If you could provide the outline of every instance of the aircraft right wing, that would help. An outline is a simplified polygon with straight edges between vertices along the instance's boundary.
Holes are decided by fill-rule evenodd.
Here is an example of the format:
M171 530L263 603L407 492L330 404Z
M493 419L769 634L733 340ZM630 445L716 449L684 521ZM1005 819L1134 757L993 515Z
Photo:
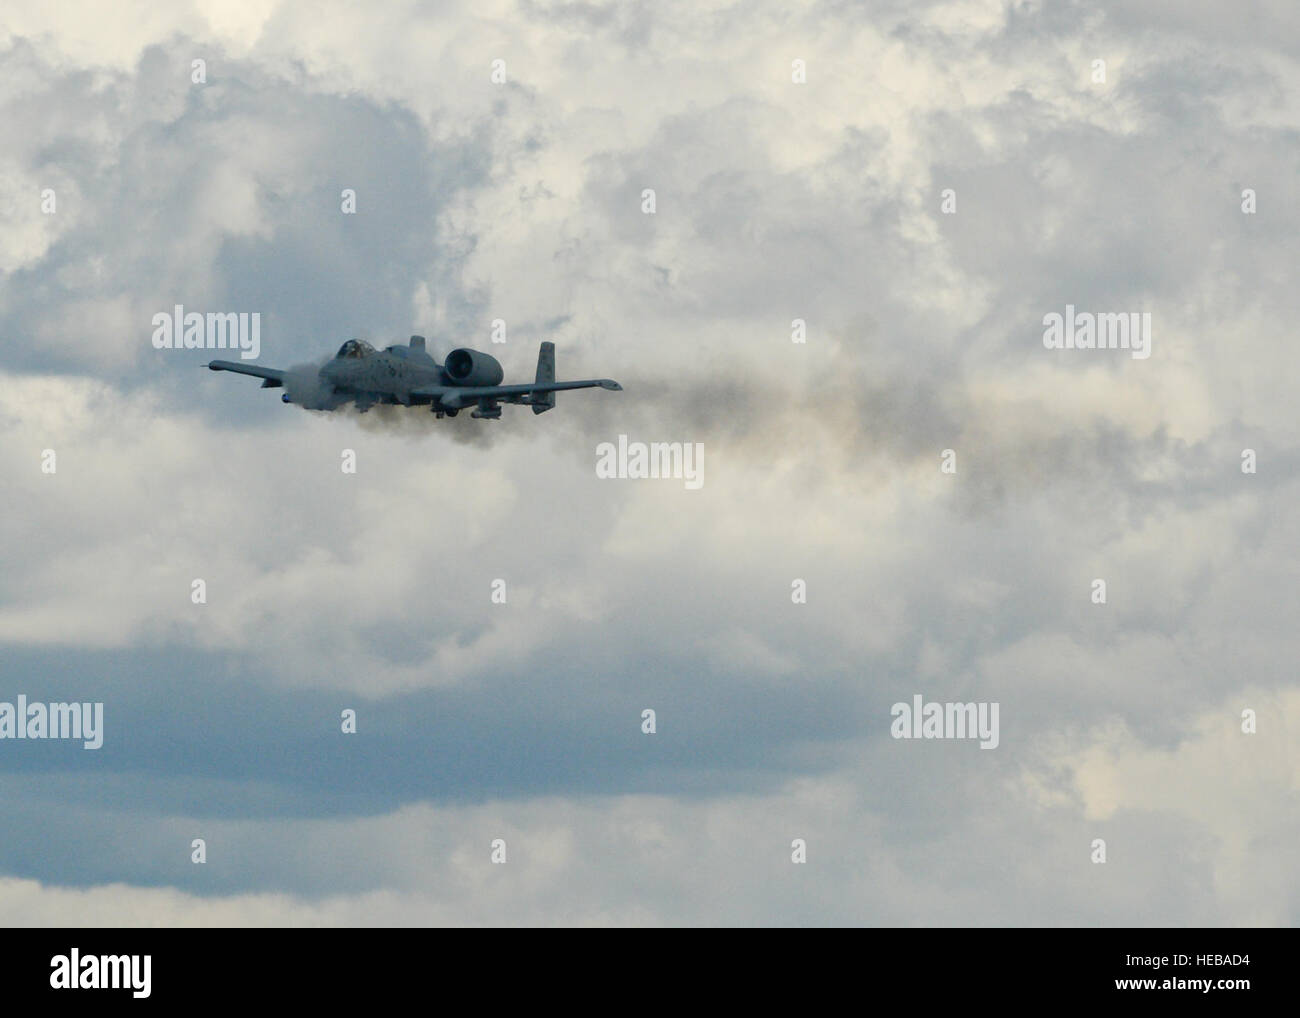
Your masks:
M215 371L228 371L258 377L264 379L262 388L273 388L282 387L286 372L283 370L267 368L235 362L220 360L213 360L206 365L209 369Z

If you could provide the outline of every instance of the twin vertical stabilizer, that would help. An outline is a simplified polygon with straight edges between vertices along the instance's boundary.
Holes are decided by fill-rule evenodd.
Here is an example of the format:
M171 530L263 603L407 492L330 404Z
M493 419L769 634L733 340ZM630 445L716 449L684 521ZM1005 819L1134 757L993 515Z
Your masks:
M553 342L542 342L539 351L535 382L541 384L554 382L556 377L555 368L555 347ZM534 414L540 414L556 406L556 398L554 390L543 394L533 393L530 400Z

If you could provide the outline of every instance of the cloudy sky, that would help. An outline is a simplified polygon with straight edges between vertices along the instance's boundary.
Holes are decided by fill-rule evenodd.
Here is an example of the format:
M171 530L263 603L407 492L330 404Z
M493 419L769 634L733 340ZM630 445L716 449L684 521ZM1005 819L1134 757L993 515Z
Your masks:
M1146 2L602 3L63 3L11 0L0 16L0 699L103 701L105 745L0 740L0 920L10 924L492 924L1279 925L1300 922L1300 689L1296 682L1300 430L1296 422L1300 133L1300 14L1291 0ZM151 317L173 308L262 313L261 365L287 367L317 358L350 337L491 349L511 380L531 378L539 340L556 343L560 377L614 377L627 391L562 394L554 413L437 422L426 411L320 414L285 405L250 379L201 370L211 352L153 348ZM914 698L1000 704L1000 744L892 738L891 705ZM1045 349L1043 318L1070 303L1082 311L1151 314L1151 352ZM703 443L704 484L596 477L597 444L631 440Z

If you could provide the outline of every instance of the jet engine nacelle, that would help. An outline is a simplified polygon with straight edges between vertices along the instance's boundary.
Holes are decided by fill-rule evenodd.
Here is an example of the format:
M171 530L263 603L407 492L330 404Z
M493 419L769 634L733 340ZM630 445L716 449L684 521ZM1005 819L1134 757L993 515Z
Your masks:
M502 382L504 375L503 368L495 358L484 353L461 347L450 352L444 361L444 370L451 384L461 386L496 386Z

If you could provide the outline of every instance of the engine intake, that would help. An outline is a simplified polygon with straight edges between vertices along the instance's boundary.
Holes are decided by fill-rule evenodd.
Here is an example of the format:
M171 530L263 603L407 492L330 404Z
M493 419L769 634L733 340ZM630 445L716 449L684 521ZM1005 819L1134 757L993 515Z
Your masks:
M497 360L488 354L465 348L452 350L447 356L444 365L444 370L450 383L459 386L496 386L502 382L504 375L503 368Z

